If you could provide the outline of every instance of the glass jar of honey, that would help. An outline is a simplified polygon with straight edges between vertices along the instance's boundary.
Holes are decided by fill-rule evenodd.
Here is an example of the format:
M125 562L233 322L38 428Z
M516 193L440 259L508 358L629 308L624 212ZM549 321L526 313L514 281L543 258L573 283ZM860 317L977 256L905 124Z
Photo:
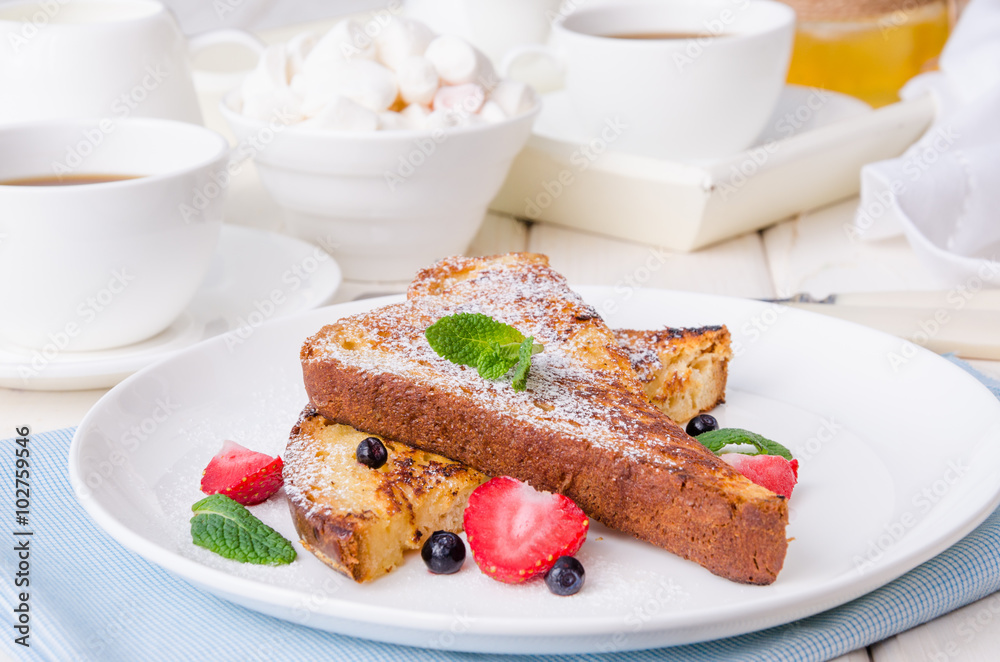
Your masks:
M934 68L954 20L954 8L949 0L782 0L796 10L798 18L797 30L788 78L789 83L822 88L850 94L878 107L897 101L899 89L915 74Z

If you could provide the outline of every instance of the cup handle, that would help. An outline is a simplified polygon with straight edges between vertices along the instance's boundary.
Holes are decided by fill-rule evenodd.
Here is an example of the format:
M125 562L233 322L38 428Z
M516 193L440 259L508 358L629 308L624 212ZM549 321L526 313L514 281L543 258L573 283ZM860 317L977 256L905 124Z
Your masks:
M206 48L222 44L234 44L244 46L259 56L265 50L266 44L255 36L245 31L234 29L220 29L206 32L191 36L188 40L189 53L192 57Z
M550 61L554 66L557 75L562 79L565 75L566 65L565 60L561 53L549 46L540 44L521 44L513 47L504 54L500 66L500 76L508 79L511 70L517 60L526 55L538 55Z

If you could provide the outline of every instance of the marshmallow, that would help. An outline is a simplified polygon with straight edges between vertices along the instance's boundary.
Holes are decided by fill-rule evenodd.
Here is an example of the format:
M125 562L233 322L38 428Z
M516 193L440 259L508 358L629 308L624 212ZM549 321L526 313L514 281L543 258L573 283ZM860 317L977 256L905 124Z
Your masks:
M427 108L419 104L411 104L403 109L400 113L407 123L409 128L415 130L422 130L428 128L427 123L430 112Z
M304 62L311 52L319 40L319 35L311 31L307 31L294 36L287 44L285 49L288 60L289 79L302 70Z
M344 96L372 111L379 112L388 109L396 100L398 93L395 78L391 71L375 62L367 60L348 61L336 62L323 71L305 71L293 78L292 90L302 90L302 110L308 117L316 114L336 96Z
M299 122L305 117L301 111L301 99L287 88L251 95L243 100L242 114L251 118L268 121L275 120L284 124Z
M329 33L339 46L343 59L352 60L356 58L374 60L377 54L375 39L365 31L365 25L354 19L347 19L335 25Z
M427 117L425 123L425 128L429 130L448 129L453 128L459 125L457 114L443 110L433 110Z
M456 85L474 82L485 84L494 80L496 75L491 64L486 56L460 37L449 35L445 35L436 38L429 45L424 55L435 67L442 81L450 85Z
M431 104L438 89L439 81L437 71L429 60L419 55L414 55L405 59L396 70L396 77L401 98L408 104L419 104L427 106Z
M361 132L376 131L379 127L379 118L377 114L347 98L342 96L333 96L329 101L315 116L302 122L298 126L305 128L328 129Z
M436 35L423 23L405 18L395 17L376 35L375 39L378 61L396 72L407 58L423 54Z
M379 126L379 130L407 130L411 128L406 117L399 112L391 111L378 112Z
M489 100L484 103L479 113L480 117L489 123L495 123L503 121L507 119L507 115L496 101Z
M463 116L478 113L485 100L485 90L480 86L472 83L462 85L441 87L434 96L433 107L435 111L440 110L450 111Z
M254 70L245 77L241 86L242 95L245 100L258 95L271 93L288 87L288 62L283 45L272 45L265 49L261 55Z
M529 87L523 83L515 81L504 80L494 87L490 94L490 99L498 104L509 118L531 110L534 106L534 100Z
M374 40L365 33L362 25L353 19L348 19L338 23L316 42L302 62L297 74L318 74L338 62L365 59L373 60L376 54Z

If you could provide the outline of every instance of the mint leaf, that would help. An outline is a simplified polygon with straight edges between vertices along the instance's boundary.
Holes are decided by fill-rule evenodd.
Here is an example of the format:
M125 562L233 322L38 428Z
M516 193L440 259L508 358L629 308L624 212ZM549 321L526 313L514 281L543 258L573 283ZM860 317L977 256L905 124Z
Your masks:
M501 345L493 341L480 355L476 365L479 375L485 379L498 379L508 372L511 366L517 362L516 350L519 345Z
M455 363L477 367L482 354L491 350L493 345L517 344L524 340L524 336L514 328L497 321L486 315L477 313L461 313L441 318L425 331L428 342L437 354Z
M512 386L519 391L525 389L531 356L542 351L545 347L533 344L533 338L527 338L515 328L479 313L461 313L442 318L426 329L425 334L429 344L436 353L452 362L476 368L479 375L485 379L499 379L517 365Z
M512 385L515 391L522 391L526 389L526 384L532 355L536 353L535 348L541 351L542 345L533 345L533 337L528 337L519 345L518 360L514 370Z
M725 447L736 445L752 445L756 452L751 453L740 451L748 455L756 455L760 454L780 456L790 461L794 458L788 449L782 445L750 431L736 428L723 428L702 433L694 438L716 454Z
M241 504L223 494L215 494L199 501L191 507L195 515L190 519L193 543L227 558L247 563L278 565L291 563L296 557L296 553L290 542L255 516Z

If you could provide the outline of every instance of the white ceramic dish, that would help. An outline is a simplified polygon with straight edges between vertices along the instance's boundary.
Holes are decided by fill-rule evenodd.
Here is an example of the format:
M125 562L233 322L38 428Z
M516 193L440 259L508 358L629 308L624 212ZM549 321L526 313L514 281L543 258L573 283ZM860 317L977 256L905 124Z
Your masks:
M366 281L391 281L411 278L420 268L438 258L464 252L480 228L490 201L499 189L513 161L530 134L532 124L540 109L537 99L530 110L498 122L431 131L391 130L364 133L311 128L252 119L241 114L239 90L224 97L219 109L243 147L263 141L267 147L252 152L262 185L282 209L284 221L292 234L317 243L326 240L348 279Z
M786 85L775 110L755 144L746 151L710 161L684 162L653 158L608 150L617 139L614 129L600 133L588 132L563 91L546 94L532 137L515 160L508 177L490 208L500 212L682 251L694 250L715 242L767 226L791 216L857 194L861 165L900 155L929 125L935 113L933 102L927 97L874 110L851 96Z
M100 351L51 353L0 343L0 387L34 390L69 390L110 387L145 366L175 351L228 331L235 332L234 342L266 320L308 310L328 302L342 282L339 267L329 255L311 244L279 234L231 225L223 225L216 251L204 280L191 303L167 329L150 339L131 345Z
M549 46L529 44L514 47L504 58L499 70L505 77L521 55L543 55L564 72L564 87L576 114L583 120L586 136L601 131L609 118L626 126L609 147L613 150L673 160L731 155L749 146L765 126L785 85L795 28L795 13L787 5L769 0L756 0L736 8L725 0L674 0L668 4L644 2L601 3L579 8L553 22ZM622 39L609 36L653 33L694 34L702 37L685 39Z
M733 635L791 621L836 606L882 585L948 547L984 519L1000 499L1000 403L973 378L940 357L922 350L895 372L886 357L899 345L894 337L826 317L747 300L650 290L617 297L612 288L579 288L600 309L609 298L620 306L608 323L630 328L727 323L738 355L732 360L728 402L715 412L724 425L750 428L788 445L801 461L800 482L790 503L789 548L784 569L773 586L755 587L731 583L661 550L594 525L579 557L588 570L585 590L570 599L552 596L541 582L514 587L490 581L471 561L455 576L431 576L415 554L399 570L369 585L356 585L334 573L298 545L299 559L282 568L241 566L190 544L188 507L202 496L198 489L200 471L227 437L272 454L281 452L290 429L306 400L297 355L302 341L328 321L396 299L367 300L322 309L264 326L234 352L217 338L180 353L127 379L99 402L78 427L69 455L70 478L80 500L97 523L125 546L196 585L247 607L314 627L373 639L424 647L506 653L583 652L652 648ZM253 511L291 540L296 537L281 493ZM156 401L167 397L174 404L172 412L139 443L124 433L149 415Z
M0 186L0 311L0 339L26 347L95 351L142 342L165 330L192 300L204 278L217 245L224 214L225 189L214 180L225 168L230 149L223 135L181 120L117 116L112 119L57 119L0 125L0 181L57 175L132 175L131 179L88 185L39 186L10 184Z

